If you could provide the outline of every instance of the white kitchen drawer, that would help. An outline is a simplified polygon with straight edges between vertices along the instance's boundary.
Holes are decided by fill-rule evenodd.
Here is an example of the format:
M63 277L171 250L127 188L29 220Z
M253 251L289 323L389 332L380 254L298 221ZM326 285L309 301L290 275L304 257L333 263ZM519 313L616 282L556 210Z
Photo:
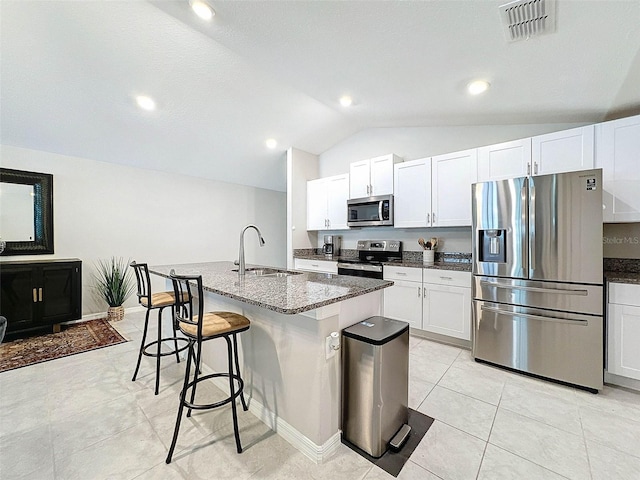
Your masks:
M303 259L296 258L294 261L294 268L297 270L326 273L333 273L337 274L338 270L337 265L337 261L329 261L319 260Z
M392 280L390 281L399 280L417 282L422 282L422 268L403 267L387 266L385 265L383 269L383 275L385 280Z
M609 297L608 302L611 304L617 304L635 306L640 306L640 285L616 283L609 283Z
M471 273L467 272L450 270L424 268L423 271L423 282L427 283L443 285L457 286L471 288Z

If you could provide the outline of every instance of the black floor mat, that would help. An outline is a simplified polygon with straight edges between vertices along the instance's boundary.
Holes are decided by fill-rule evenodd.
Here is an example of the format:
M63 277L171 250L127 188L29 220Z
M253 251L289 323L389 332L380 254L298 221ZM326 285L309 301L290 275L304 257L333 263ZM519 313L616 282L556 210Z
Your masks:
M434 419L412 409L408 409L408 422L411 427L410 437L408 439L399 451L395 452L390 449L380 458L376 458L372 457L360 449L343 438L341 442L371 462L395 477L397 477L404 465L424 436L434 421Z

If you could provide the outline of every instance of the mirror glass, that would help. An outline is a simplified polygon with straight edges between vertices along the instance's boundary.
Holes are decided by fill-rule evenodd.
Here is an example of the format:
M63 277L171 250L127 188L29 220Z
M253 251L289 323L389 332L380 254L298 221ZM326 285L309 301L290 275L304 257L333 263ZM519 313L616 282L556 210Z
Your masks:
M53 176L49 174L0 168L0 240L4 246L2 256L13 255L45 254L54 253L53 236Z
M2 207L0 210L0 239L7 241L33 241L35 236L34 217L35 213L34 206L34 199L35 195L33 186L7 183L0 183L0 204Z

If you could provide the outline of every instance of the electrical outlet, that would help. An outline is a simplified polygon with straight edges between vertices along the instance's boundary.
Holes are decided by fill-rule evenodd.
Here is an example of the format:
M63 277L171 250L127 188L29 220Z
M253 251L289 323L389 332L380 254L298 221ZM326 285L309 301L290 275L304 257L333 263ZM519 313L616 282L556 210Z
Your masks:
M325 348L326 358L327 360L331 358L336 354L337 350L333 349L332 346L332 339L330 335L325 338Z

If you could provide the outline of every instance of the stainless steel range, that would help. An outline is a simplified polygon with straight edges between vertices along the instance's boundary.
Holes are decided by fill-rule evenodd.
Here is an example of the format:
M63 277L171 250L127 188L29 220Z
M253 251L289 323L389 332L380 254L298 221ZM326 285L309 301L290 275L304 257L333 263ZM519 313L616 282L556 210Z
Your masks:
M402 242L398 240L359 240L357 244L358 258L351 260L342 259L338 264L338 274L383 279L383 263L388 262L402 262Z

